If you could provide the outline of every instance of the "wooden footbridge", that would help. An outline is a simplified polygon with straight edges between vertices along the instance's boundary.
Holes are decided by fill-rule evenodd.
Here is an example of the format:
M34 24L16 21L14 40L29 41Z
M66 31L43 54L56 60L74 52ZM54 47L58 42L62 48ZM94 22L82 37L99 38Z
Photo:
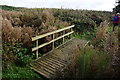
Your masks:
M74 56L75 52L76 51L78 50L78 46L81 47L85 47L88 43L88 41L84 40L77 39L73 39L71 38L71 34L73 34L73 32L74 32L72 28L75 26L73 24L72 26L66 27L62 29L51 32L38 36L32 38L32 41L35 42L35 47L32 48L32 51L35 52L36 52L36 60L35 60L30 64L32 69L42 75L47 78L52 78L56 76L56 74L57 70L62 71L65 67L66 66L68 65L73 54ZM39 57L39 49L45 46L50 45L48 44L52 44L52 50L48 52L41 57ZM50 37L51 35L52 39L52 40L39 45L39 39L46 37ZM56 47L55 45L55 41L59 40L62 39L61 41L62 41L60 45ZM61 35L56 37L56 34L60 34L58 33L62 33Z

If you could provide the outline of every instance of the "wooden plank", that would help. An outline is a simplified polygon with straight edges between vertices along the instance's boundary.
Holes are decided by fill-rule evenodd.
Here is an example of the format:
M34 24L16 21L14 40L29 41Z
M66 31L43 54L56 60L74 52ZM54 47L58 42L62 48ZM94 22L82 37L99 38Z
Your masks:
M52 40L49 42L43 43L45 44L40 45L37 47L32 48L32 51L34 51L47 45L51 43L64 37L73 33L75 31L71 31L73 32L70 32L57 38L53 40Z
M42 58L40 58L39 60L37 60L35 62L39 62L40 61L41 62L41 61L45 61L46 62L46 61L50 61L50 62L54 63L59 66L58 64L56 64L56 62L53 62L54 60L52 60L52 59L56 59L57 61L60 61L58 63L60 63L64 65L67 64L67 62L59 58L58 58L59 56L57 56L57 57L53 56L53 54L50 55L48 56L48 55L44 56L44 58L42 57ZM51 58L53 58L51 59Z
M59 67L60 66L58 66L54 64L50 62L52 61L46 61L47 65L48 64L55 69Z
M38 68L34 66L35 67L32 67L30 68L42 75L48 78L50 78L49 74L50 76L50 74L46 72L41 69L38 70Z
M53 34L60 32L67 29L75 27L74 26L73 24L72 26L66 27L55 31L51 32L38 36L32 38L32 41L38 40L39 39L50 35Z
M51 58L56 59L61 62L66 64L68 62L64 60L63 61L60 57L59 59L59 56L58 56L53 53L51 54L45 55L46 58ZM44 60L44 59L43 58L43 60Z
M51 65L50 64L43 61L39 61L41 62L37 62L37 63L48 66L49 67L54 71L55 71L55 66Z
M55 56L52 55L52 58L57 60L65 64L67 64L67 61L61 59L57 56L53 55Z
M36 65L37 66L42 68L43 69L47 70L49 73L54 74L55 70L47 65L43 63L39 62L37 62Z
M35 66L32 66L31 69L35 70L35 71L44 76L47 78L50 78L51 74Z
M48 59L51 60L59 65L65 65L65 64L55 59L51 58Z
M73 39L75 38L72 38L62 44L56 47L56 49L62 46Z
M50 64L51 66L55 68L54 66L59 67L59 66L65 66L67 62L64 62L58 59L54 58L52 59L52 58L44 58L44 59L41 59L36 61L36 64L37 62L43 62L43 63ZM56 59L56 60L53 60L53 59ZM56 61L56 60L58 60ZM51 64L50 63L51 63ZM54 65L54 66L53 66Z
M50 74L54 75L54 72L53 72L47 67L38 63L34 63L33 66L34 67L36 67L41 70L42 69L44 71L48 72Z
M47 58L46 57L45 62L49 62L58 66L62 66L62 64L59 64L53 60L49 58Z

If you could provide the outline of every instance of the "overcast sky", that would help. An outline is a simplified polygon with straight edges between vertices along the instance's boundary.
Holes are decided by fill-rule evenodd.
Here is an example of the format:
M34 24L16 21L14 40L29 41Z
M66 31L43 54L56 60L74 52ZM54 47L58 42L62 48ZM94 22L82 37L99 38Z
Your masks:
M6 5L20 7L35 8L59 8L63 7L61 8L77 9L82 9L93 10L112 11L113 7L114 9L115 3L116 0L0 0L0 5Z

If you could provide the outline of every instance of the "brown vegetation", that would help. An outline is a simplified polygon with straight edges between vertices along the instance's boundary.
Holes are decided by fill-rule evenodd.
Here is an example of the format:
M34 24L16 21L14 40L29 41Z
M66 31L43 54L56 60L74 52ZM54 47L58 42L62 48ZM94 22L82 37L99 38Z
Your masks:
M6 41L11 42L15 43L13 42L21 42L25 43L30 41L31 37L41 34L55 30L59 28L59 26L68 26L69 24L65 22L65 23L58 20L56 20L55 22L54 17L50 11L46 9L47 10L40 11L42 12L35 10L37 11L31 10L27 10L24 12L20 12L8 11L4 11L3 9L2 13L2 17L3 19L2 24L3 30L2 28L3 36L3 42Z
M0 20L2 25L1 24L0 28L2 32L2 35L0 31L0 35L2 36L1 40L2 38L3 53L2 57L3 61L3 69L5 70L11 68L12 63L13 64L17 64L21 66L23 65L26 66L30 61L32 59L35 57L33 53L32 55L31 48L33 46L31 40L32 37L39 35L56 30L63 27L68 27L66 26L71 25L69 23L60 21L59 19L55 20L54 16L53 16L51 11L48 9L41 10L33 9L23 9L23 10L18 12L16 11L10 11L0 10L1 12ZM40 52L47 52L49 48L50 50L51 45L42 48ZM40 42L44 42L49 41L53 38L51 37L45 37L47 38L43 38Z
M61 75L60 78L82 78L86 79L90 78L94 79L99 78L111 79L116 78L120 78L119 76L120 72L120 65L119 61L120 61L119 38L120 28L115 28L117 29L113 32L109 31L108 23L105 21L106 22L102 22L100 26L97 29L95 33L95 37L93 37L91 45L84 48L80 48L80 49L77 55L73 55L73 58L71 58L70 63L63 71L63 72L59 74ZM73 52L76 53L76 51Z

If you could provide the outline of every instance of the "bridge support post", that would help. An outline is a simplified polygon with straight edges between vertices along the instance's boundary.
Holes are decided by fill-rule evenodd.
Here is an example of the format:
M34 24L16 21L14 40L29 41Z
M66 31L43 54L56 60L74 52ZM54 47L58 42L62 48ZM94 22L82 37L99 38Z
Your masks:
M63 44L65 41L64 36L63 38ZM65 33L65 29L63 32L63 36Z
M52 50L55 48L54 41L52 44ZM53 33L53 41L55 37L55 36Z
M36 51L36 58L38 58L38 48ZM36 40L36 47L38 47L38 40Z
M70 39L72 39L72 34L70 34ZM73 28L71 28L70 30L72 33L73 29Z

